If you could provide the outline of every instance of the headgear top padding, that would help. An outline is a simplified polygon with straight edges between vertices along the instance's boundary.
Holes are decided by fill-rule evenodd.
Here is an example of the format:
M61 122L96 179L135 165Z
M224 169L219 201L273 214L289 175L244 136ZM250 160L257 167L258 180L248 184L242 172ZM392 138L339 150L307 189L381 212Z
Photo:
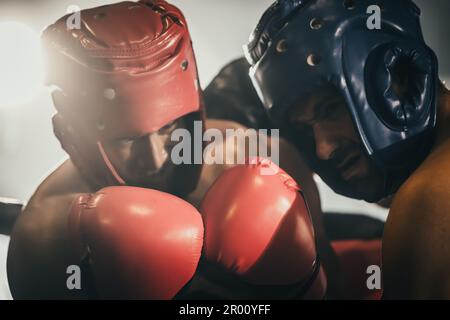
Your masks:
M189 33L184 16L179 9L162 0L143 0L139 2L122 2L80 11L81 28L68 30L67 21L70 15L64 16L44 31L42 38L47 68L47 83L60 89L53 92L53 98L57 112L53 120L55 134L77 167L91 180L101 181L100 185L126 184L109 160L101 142L111 139L143 135L157 130L176 119L193 112L201 110L200 86L198 80L196 63Z
M386 175L390 185L398 185L425 156L431 146L431 139L436 123L436 110L438 86L438 67L436 55L424 42L419 20L420 9L410 0L386 0L382 1L368 0L280 0L273 4L262 17L246 48L246 56L252 65L250 72L254 85L272 120L282 127L287 121L287 110L307 94L324 85L333 85L344 98L367 153ZM408 79L403 93L399 96L394 89L394 79L400 72ZM377 13L380 19L380 29L368 28Z

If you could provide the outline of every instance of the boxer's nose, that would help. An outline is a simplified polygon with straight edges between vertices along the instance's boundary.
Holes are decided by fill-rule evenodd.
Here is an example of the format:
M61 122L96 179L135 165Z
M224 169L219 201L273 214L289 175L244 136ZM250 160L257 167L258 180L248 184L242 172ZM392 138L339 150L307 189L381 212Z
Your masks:
M165 147L165 138L160 136L157 134L149 134L148 137L149 157L148 170L152 171L156 171L160 169L168 159L168 155L167 151Z
M137 164L140 170L144 170L148 173L151 174L161 169L168 158L168 154L165 147L165 139L157 134L155 133L151 133L140 138L136 151L137 159Z

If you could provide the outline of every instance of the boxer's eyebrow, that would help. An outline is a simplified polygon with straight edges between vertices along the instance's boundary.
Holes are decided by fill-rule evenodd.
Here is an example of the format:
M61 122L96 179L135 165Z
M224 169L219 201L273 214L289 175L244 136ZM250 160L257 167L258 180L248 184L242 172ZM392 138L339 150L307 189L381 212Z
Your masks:
M339 97L333 96L328 96L315 104L314 109L314 118L317 119L321 119L330 115L337 111L339 105L341 101Z
M293 120L292 121L300 124L309 125L318 119L322 118L324 116L323 112L331 105L337 105L341 102L341 98L336 92L331 89L325 88L320 94L316 93L308 98L300 100L296 103L292 109L291 116Z
M295 108L294 115L294 121L303 124L310 124L316 120L320 114L320 110L322 110L323 105L329 101L325 98L326 99L321 99L314 101L310 101L308 102L302 107Z

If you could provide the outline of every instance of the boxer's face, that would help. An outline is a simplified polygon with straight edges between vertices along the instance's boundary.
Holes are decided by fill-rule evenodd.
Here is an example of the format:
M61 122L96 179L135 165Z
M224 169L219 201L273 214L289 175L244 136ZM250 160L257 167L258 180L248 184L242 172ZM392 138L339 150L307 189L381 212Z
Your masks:
M334 88L328 87L314 93L308 98L293 106L290 111L289 118L298 139L310 139L315 148L315 157L326 165L340 181L350 187L356 198L360 198L370 201L374 201L382 191L383 185L382 177L367 156L361 141L353 125L352 119L343 99Z
M116 170L123 179L130 185L160 190L181 196L186 195L194 190L196 186L200 175L201 165L185 164L175 165L171 159L172 148L179 143L171 141L171 134L176 129L183 128L191 131L191 137L194 137L193 128L194 121L201 121L201 116L199 112L195 112L180 118L168 124L157 131L153 132L137 137L125 137L104 142L104 148ZM191 139L192 144L194 139Z

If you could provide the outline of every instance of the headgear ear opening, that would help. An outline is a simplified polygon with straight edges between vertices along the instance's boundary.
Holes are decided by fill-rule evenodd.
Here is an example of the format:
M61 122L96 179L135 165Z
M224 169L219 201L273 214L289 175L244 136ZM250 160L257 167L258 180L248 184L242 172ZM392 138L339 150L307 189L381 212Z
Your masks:
M433 72L431 69L434 63L430 52L419 47L412 47L406 44L398 43L379 47L370 54L367 60L365 74L365 85L367 93L367 99L385 125L393 130L402 131L406 131L421 123L429 115L433 97L433 92L435 85L432 80Z

